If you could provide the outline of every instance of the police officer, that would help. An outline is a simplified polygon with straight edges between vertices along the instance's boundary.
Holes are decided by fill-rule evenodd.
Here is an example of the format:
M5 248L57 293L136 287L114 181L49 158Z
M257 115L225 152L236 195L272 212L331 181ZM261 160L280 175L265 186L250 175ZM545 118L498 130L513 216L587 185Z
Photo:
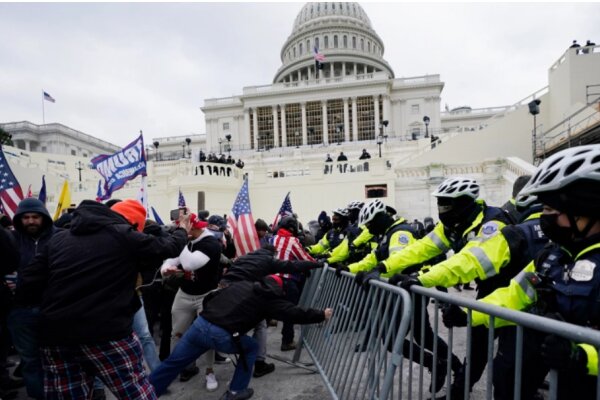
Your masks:
M510 286L496 290L481 301L519 310L525 310L578 325L597 328L600 324L600 309L598 301L600 297L600 260L600 151L600 145L596 144L567 149L553 155L543 162L521 193L537 196L544 206L543 213L540 218L542 230L554 244L543 252L510 282ZM521 398L531 398L542 382L549 369L558 369L558 399L572 398L581 399L596 398L596 383L598 356L594 347L583 343L575 343L555 335L525 329L523 339L523 354ZM514 367L514 335L500 336L499 348L493 367L500 370L494 380L495 399L513 399L513 373L509 373ZM488 324L488 315L473 311L472 318L473 325ZM515 331L502 329L507 332Z
M418 271L424 262L436 256L453 250L455 254L446 261L447 265L462 265L474 257L469 251L471 245L467 246L471 241L482 241L495 235L503 228L512 222L504 211L496 207L487 206L483 200L478 199L480 186L474 179L463 177L451 177L442 182L433 194L437 198L437 202L440 221L428 235L402 250L391 255L382 265L383 272L390 274L401 272L406 274ZM471 369L471 381L477 381L484 370L476 365L485 365L488 334L486 329L472 330L472 348L484 350L473 350L471 361L474 365ZM460 363L453 361L452 366L457 375L455 381L464 381L465 367L460 368ZM481 293L489 293L490 283L478 282L477 290ZM426 339L425 348L432 348L431 340L434 336L428 335ZM415 307L419 307L421 301L417 300ZM445 355L443 347L440 354ZM420 313L415 308L415 315Z
M360 201L353 201L347 205L349 224L347 235L344 240L336 247L331 252L331 256L327 259L327 263L332 266L336 266L338 270L343 267L343 263L351 263L359 261L367 255L372 249L371 243L373 236L364 225L359 226L358 222L358 218L361 210L364 206L364 202Z
M515 209L523 220L520 224L506 226L496 233L484 236L480 241L470 241L459 255L420 271L418 276L397 275L389 279L391 284L401 281L401 286L406 289L414 284L430 287L436 286L449 287L476 279L480 279L478 299L490 293L495 289L507 285L513 277L525 267L544 247L549 242L540 227L541 204L534 195L516 196ZM475 339L472 353L469 389L471 390L483 373L487 360L487 353L477 346L479 342ZM466 314L456 306L447 306L442 309L444 323L448 326L466 326L467 322ZM452 398L462 398L465 386L465 374L462 370L456 377L451 388ZM480 327L473 330L477 332L486 330Z
M321 257L328 257L330 251L334 249L345 239L349 229L349 211L346 209L338 208L332 211L332 228L314 245L308 247L308 251L312 256Z

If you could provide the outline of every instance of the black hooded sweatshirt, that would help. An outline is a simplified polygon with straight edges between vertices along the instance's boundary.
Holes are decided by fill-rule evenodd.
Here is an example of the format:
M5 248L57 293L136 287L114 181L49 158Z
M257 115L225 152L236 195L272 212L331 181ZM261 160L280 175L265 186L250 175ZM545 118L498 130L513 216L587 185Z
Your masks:
M74 212L70 229L57 232L28 267L22 271L21 285L17 290L16 296L20 304L36 304L41 299L42 326L40 340L45 345L91 344L123 339L132 333L132 317L141 304L134 290L140 261L155 258L167 258L177 256L186 244L187 236L184 230L178 229L166 237L159 237L138 232L120 215L100 203L86 200Z
M305 324L318 323L324 321L324 311L313 309L304 310L285 299L282 288L271 278L265 278L257 282L242 281L234 283L225 288L210 293L205 299L203 304L204 308L200 315L208 321L222 328L232 334L236 333L244 334L255 327L263 319L275 319L296 324Z

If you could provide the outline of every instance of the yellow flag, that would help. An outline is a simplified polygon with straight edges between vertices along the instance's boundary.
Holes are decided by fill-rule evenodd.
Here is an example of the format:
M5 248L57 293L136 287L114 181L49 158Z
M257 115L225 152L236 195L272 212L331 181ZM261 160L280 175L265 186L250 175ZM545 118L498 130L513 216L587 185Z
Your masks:
M69 181L65 180L63 185L54 216L53 220L55 221L61 216L62 212L68 208L71 203L71 195L68 182Z

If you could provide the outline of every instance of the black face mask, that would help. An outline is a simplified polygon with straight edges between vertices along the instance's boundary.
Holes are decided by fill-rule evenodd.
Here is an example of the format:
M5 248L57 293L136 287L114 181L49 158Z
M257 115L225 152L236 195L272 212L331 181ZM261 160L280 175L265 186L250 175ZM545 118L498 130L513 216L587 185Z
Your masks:
M382 212L375 216L368 226L369 232L375 236L379 235L384 234L391 224L391 218L386 213Z
M542 214L540 217L540 226L543 232L549 239L558 244L567 247L572 244L573 240L573 230L569 227L563 227L559 226L557 221L560 214Z

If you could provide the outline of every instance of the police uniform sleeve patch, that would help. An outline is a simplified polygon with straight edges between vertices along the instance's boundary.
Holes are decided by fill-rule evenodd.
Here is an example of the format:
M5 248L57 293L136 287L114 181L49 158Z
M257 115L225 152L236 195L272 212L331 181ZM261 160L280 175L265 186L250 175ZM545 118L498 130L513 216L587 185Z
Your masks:
M594 273L595 268L597 264L589 260L581 260L576 262L570 272L570 278L574 280L583 282L592 280Z
M401 245L406 245L408 244L410 240L408 236L409 235L404 234L400 234L398 239L399 243L403 244Z
M496 235L499 231L499 228L497 222L492 221L485 223L482 227L481 231L481 235L485 238L489 238Z

